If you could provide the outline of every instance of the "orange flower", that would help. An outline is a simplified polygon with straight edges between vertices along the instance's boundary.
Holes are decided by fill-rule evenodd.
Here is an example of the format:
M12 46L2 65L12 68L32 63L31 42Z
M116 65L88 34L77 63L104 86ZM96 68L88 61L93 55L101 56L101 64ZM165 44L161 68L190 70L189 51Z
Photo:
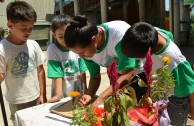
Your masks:
M71 97L76 97L80 95L80 93L76 91L71 91L73 92L70 92L67 94Z

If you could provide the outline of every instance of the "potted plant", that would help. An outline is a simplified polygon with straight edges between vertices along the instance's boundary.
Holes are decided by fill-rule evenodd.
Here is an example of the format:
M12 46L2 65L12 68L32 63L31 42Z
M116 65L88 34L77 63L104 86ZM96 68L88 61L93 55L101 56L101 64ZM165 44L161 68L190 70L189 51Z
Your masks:
M5 29L2 27L0 27L0 40L4 39L4 38L10 34L10 30L6 29Z
M166 109L167 103L168 92L174 87L174 80L172 76L168 71L168 64L170 63L170 59L168 57L164 57L162 61L163 61L164 65L156 71L157 72L152 73L152 62L150 50L149 50L146 56L146 60L144 64L144 71L147 81L147 82L142 81L136 74L136 76L139 85L143 87L147 87L147 93L137 102L136 98L135 91L130 85L131 84L126 84L124 87L120 88L117 82L118 76L116 69L116 63L114 60L108 69L108 74L109 78L112 83L113 90L113 94L106 100L103 107L99 107L85 106L85 108L80 108L78 105L74 110L75 112L73 120L74 124L72 125L93 126L133 126L141 126L143 125L148 126L168 125L170 124L170 120Z

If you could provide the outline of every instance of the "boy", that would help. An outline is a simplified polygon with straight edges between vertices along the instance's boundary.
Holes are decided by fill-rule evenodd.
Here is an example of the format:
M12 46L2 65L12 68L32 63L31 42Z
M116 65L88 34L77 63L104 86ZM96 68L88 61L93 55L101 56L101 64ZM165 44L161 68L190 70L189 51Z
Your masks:
M181 53L179 49L172 40L172 36L173 37L171 33L164 30L158 29L160 28L155 28L151 25L143 22L138 22L140 23L136 23L129 28L126 32L121 42L121 48L124 54L130 57L138 59L141 59L145 57L147 53L149 48L151 48L152 55L153 65L152 71L155 71L163 65L162 62L163 57L166 56L170 58L171 62L169 65L169 70L172 74L175 80L175 86L174 91L169 98L169 101L167 109L171 120L171 125L176 126L181 126L186 125L188 113L190 109L191 118L194 119L194 74L190 66L190 65L186 59Z
M45 57L37 42L32 40L27 40L32 31L33 26L36 21L37 15L33 8L27 3L23 1L16 1L8 4L6 9L7 13L7 21L8 19L7 25L11 32L9 36L0 42L0 64L1 82L5 78L6 89L6 93L5 97L9 103L11 115L11 118L14 124L14 115L16 111L22 109L36 105L38 101L41 103L46 103L46 91L45 74L43 66L44 60L45 62Z

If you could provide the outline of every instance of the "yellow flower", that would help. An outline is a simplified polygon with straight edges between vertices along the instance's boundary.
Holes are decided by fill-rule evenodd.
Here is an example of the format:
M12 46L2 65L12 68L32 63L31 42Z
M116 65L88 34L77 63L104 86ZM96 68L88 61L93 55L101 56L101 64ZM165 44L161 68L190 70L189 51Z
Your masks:
M162 61L163 63L170 64L170 58L166 56L162 59Z
M70 91L68 95L71 97L76 97L80 95L80 93L76 91L72 91L71 93Z

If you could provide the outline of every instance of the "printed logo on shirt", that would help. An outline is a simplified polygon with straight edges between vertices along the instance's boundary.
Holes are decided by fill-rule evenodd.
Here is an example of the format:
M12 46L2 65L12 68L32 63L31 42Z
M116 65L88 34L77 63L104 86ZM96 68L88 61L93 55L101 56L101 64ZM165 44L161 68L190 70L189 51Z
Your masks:
M75 80L80 79L80 74L79 76L77 72L75 76L64 76L63 81L77 81Z
M13 76L22 76L20 75L24 76L29 72L33 71L35 67L35 63L33 61L26 52L21 52L16 56L12 56L9 61L9 65L11 66L11 72Z
M69 61L68 59L64 65L64 75L67 76L74 76L74 74L78 72L78 67L76 65L74 60L69 59Z

